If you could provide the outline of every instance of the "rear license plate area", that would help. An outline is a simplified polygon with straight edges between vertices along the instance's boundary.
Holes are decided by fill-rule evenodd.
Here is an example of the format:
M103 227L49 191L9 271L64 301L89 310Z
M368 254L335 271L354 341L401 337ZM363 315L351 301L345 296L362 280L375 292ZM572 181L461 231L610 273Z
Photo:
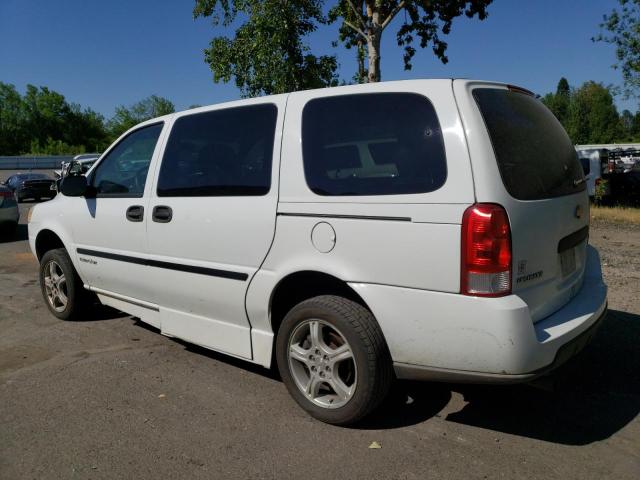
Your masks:
M562 277L566 277L572 273L576 270L576 259L575 248L570 248L560 253L560 260Z

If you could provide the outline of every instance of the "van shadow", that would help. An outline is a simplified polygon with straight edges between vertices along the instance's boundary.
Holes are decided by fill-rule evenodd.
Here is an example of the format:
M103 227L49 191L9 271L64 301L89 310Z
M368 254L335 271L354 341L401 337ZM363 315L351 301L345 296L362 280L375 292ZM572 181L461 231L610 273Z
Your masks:
M82 317L77 318L77 321L84 323L89 322L111 320L131 317L130 315L109 306L103 305L96 301L84 309Z
M470 385L401 381L394 382L390 395L377 410L352 428L367 430L395 429L419 424L436 416L448 421L494 431L567 445L584 445L608 438L634 420L640 411L640 315L620 311L610 310L591 343L577 356L552 374L529 385L502 386L488 385ZM268 369L176 339L173 339L189 351L273 380L281 380L276 368ZM461 410L447 414L442 412L452 399L452 392L459 392L467 402ZM138 321L140 327L158 331Z
M580 354L551 375L543 378L531 385L511 386L460 386L452 388L462 394L468 403L459 411L448 415L445 420L477 427L566 445L584 445L610 437L636 418L640 409L640 315L620 311L610 310L590 345Z

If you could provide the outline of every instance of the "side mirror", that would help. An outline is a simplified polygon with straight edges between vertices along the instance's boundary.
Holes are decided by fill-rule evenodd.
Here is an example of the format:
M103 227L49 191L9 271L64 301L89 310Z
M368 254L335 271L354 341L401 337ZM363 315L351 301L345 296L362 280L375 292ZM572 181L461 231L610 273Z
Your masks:
M63 178L60 183L60 191L63 195L71 197L76 197L83 196L87 192L88 186L86 177L83 175L70 175Z

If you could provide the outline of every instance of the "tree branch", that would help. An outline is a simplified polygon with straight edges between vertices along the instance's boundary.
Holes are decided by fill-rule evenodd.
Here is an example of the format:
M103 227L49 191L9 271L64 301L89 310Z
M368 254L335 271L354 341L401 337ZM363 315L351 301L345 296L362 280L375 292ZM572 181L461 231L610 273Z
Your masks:
M352 24L348 21L347 20L343 20L343 23L351 28L364 38L366 41L368 37L366 35L363 31Z
M367 26L363 19L362 12L358 11L358 10L352 0L347 0L347 2L356 16L359 21L359 22L364 29L368 28L367 27Z
M381 27L381 31L384 30L393 19L405 5L405 0L402 0L389 14L382 24Z

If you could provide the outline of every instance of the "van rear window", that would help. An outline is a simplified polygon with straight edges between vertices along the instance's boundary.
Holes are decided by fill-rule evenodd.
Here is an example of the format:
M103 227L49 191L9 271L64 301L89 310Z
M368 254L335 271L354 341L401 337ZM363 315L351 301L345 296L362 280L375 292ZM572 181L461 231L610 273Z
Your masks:
M476 88L473 94L488 130L503 183L511 196L521 200L535 200L567 195L585 190L584 175L572 142L556 117L537 99L529 95L504 89L484 88Z
M315 194L329 196L384 195L422 193L431 192L441 187L446 180L447 170L443 137L435 110L427 98L421 95L409 93L376 93L372 94L342 95L315 99L307 103L303 110L302 139L304 170L308 186Z

